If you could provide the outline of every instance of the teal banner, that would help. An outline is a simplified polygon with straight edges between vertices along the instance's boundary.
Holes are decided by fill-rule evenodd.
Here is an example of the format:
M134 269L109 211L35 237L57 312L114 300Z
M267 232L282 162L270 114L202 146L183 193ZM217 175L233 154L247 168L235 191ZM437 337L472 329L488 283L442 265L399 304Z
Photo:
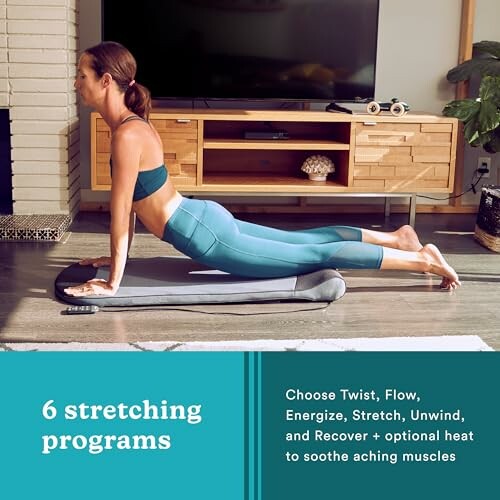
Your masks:
M15 353L0 353L0 379L2 383L2 409L0 415L0 450L1 472L0 497L7 500L60 499L123 499L170 498L199 499L203 498L234 499L244 498L245 472L245 387L243 354L190 353Z
M200 352L130 353L120 352L0 353L0 375L2 382L0 421L1 498L20 500L47 498L54 500L163 498L241 500L380 498L387 500L498 498L497 474L500 443L500 353L394 353Z
M267 353L262 355L262 499L285 498L289 500L315 498L362 500L370 498L389 500L435 499L450 498L461 500L498 498L500 387L500 357L497 353L397 353Z

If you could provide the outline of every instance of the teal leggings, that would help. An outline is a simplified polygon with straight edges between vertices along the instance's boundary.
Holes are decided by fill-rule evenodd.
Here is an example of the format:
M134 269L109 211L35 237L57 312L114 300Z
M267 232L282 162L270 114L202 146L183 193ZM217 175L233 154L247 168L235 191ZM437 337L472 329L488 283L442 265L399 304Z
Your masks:
M163 240L172 244L177 250L199 262L216 269L237 275L258 278L286 277L326 268L375 269L380 268L383 256L383 250L380 246L361 242L361 229L347 226L330 226L294 231L281 230L237 220L224 207L212 201L183 198L182 202L165 226Z

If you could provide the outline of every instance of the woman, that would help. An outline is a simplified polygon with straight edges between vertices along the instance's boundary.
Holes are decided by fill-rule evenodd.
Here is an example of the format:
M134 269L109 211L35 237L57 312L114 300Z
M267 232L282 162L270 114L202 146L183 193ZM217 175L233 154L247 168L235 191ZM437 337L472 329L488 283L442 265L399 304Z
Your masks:
M416 234L410 226L405 226L394 232L386 233L345 226L332 226L299 231L284 231L239 221L216 202L183 198L175 189L165 166L161 139L148 120L151 105L149 90L135 82L136 62L128 50L116 42L104 42L85 51L80 58L75 86L85 104L97 110L111 129L111 166L112 170L110 244L111 256L82 260L81 265L110 266L109 280L94 280L65 290L67 294L75 296L97 295L114 295L120 286L133 234L135 213L152 234L170 243L181 252L198 261L230 273L258 278L290 276L323 268L386 269L428 272L442 276L441 288L452 290L460 286L459 278L434 245L422 246Z

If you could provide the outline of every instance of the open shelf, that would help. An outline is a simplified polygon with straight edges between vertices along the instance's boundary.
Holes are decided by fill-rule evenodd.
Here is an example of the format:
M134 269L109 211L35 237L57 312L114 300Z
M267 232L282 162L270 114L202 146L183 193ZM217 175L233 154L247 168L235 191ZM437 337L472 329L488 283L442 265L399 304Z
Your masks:
M253 143L266 144L282 143L284 147L295 147L293 145L322 143L334 147L344 147L349 148L350 140L351 122L312 122L290 121L264 121L260 120L252 121L233 121L205 120L204 125L204 131L203 135L205 144L219 143L226 141L230 144L249 141ZM270 133L279 131L286 133L288 138L284 139L253 140L245 139L247 133L256 132Z
M325 186L324 182L310 181L306 173L302 172L300 168L304 161L310 156L319 152L333 161L336 171L328 176L327 182L331 187L338 186L347 187L348 179L349 151L345 150L321 151L300 149L296 150L290 149L283 150L279 149L264 150L260 149L248 150L243 154L241 150L225 149L205 149L203 156L203 168L202 185L215 183L224 184L263 186L269 185L287 187L285 186L295 187L299 185L305 188L310 187L315 189L319 186Z
M209 190L219 190L224 191L229 190L234 192L245 191L268 192L311 192L316 191L321 192L344 191L348 188L333 179L329 179L325 182L320 182L310 181L306 176L302 177L268 174L260 175L249 173L239 176L219 174L214 173L209 175L204 176L203 186Z
M245 150L319 150L324 151L343 150L348 151L350 148L349 144L342 143L337 141L325 140L292 140L288 139L264 140L241 140L220 138L218 139L205 139L203 145L203 149L222 149Z

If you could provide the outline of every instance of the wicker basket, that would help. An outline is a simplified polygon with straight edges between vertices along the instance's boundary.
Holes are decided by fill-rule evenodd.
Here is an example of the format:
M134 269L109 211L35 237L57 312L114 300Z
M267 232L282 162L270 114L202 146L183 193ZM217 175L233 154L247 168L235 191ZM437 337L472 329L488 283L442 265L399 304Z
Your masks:
M496 252L500 252L500 186L486 186L482 188L482 193L476 223L474 236L477 241L484 246L489 249Z

